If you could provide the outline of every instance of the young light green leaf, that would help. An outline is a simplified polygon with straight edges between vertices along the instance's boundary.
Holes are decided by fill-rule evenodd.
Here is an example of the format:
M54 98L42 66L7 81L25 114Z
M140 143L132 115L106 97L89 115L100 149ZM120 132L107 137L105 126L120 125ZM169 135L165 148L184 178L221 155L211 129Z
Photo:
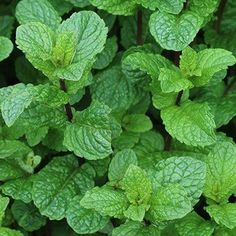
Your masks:
M206 181L204 189L204 195L209 198L217 202L223 202L227 201L229 196L235 192L236 186L236 178L235 174L236 162L236 149L235 145L229 142L221 142L214 146L214 147L209 154L205 161L206 161L207 170Z
M188 214L192 209L191 204L191 202L186 191L185 190L182 186L178 184L171 183L169 184L168 184L164 187L159 187L159 188L156 193L152 196L150 203L150 209L148 213L148 218L150 218L150 220L154 222L158 222L172 220L181 218Z
M216 222L217 224L221 224L230 229L232 229L236 227L236 204L232 203L226 203L228 204L216 205L211 205L206 207L206 210L210 215Z
M213 234L214 230L214 224L213 224L210 222L206 221L194 212L189 214L175 224L175 226L180 236L210 236Z
M0 36L0 61L4 60L5 59L9 56L13 49L13 45L11 41L8 38Z
M82 199L80 203L83 207L89 209L93 209L102 215L107 216L119 218L123 218L123 212L127 209L128 205L128 200L126 197L124 192L120 190L116 190L111 187L107 186L104 186L100 188L96 187L91 190L87 191L85 195Z
M56 29L59 25L61 21L61 19L57 12L50 3L46 0L22 0L17 4L16 11L16 17L18 21L20 24L24 24L32 22L39 22L44 24L52 28L52 29Z
M54 158L49 164L38 173L34 182L32 194L33 200L42 215L44 215L52 219L59 220L65 217L67 210L72 199L78 194L84 193L89 189L93 187L94 183L93 178L95 174L91 166L86 164L78 169L78 164L77 160L74 156L70 155L71 156L58 157Z
M179 16L175 16L164 12L157 12L153 14L150 19L149 25L151 33L155 39L161 46L162 48L170 50L179 51L183 49L191 43L198 32L202 24L202 18L197 15L198 14L188 11Z
M161 111L161 116L165 125L166 130L175 138L179 141L184 143L188 145L197 146L202 146L202 147L213 144L217 140L214 131L215 127L215 123L209 107L206 103L195 103L191 101L187 101L178 106L173 106L166 108Z
M181 72L177 70L173 70L166 68L162 68L160 71L159 79L162 91L165 93L170 93L174 92L176 93L182 91L180 90L185 90L190 89L193 87L193 83L189 80L184 77Z
M151 130L153 127L151 119L147 116L143 114L130 114L128 115L127 115L123 118L122 123L123 127L128 131L135 132L145 132Z
M136 221L141 221L139 222L143 221L143 220L146 212L149 208L150 207L144 204L140 204L142 205L130 205L126 211L124 213L125 217L127 217L129 219Z
M27 231L31 232L39 229L46 224L46 218L40 214L37 208L31 203L32 204L27 204L21 201L15 201L12 205L11 210L14 217L14 218L18 224L20 226Z
M121 185L125 192L128 199L132 204L137 205L148 204L150 198L152 193L152 188L151 183L147 176L146 172L139 167L132 164L131 164L127 170L123 179L121 182Z
M83 111L79 113L75 124L68 124L68 125L65 131L64 144L68 149L68 150L73 151L77 155L85 158L89 160L93 160L102 159L106 157L112 153L111 144L111 131L109 117L110 109L106 106L96 101L90 107Z
M128 168L131 164L136 165L137 165L137 157L135 153L132 149L124 149L124 150L117 152L115 156L112 159L109 166L108 175L110 181L118 181L122 180Z
M72 200L66 213L67 222L74 231L79 234L92 234L105 227L105 226L108 222L109 218L104 216L102 216L97 212L92 209L88 209L84 208L80 205L80 201L82 197L78 195Z
M180 184L185 190L189 198L193 204L197 203L198 199L202 193L205 182L206 173L206 169L205 164L201 161L194 159L190 157L171 157L167 159L159 162L158 163L155 168L157 172L153 178L156 185L156 189L158 190L158 188L169 183Z

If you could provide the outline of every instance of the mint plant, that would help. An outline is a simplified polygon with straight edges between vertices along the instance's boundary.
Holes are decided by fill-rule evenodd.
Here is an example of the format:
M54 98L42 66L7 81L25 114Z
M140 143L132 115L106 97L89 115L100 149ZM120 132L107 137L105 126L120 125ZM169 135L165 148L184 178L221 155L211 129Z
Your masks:
M0 149L0 236L74 236L78 235L143 236L236 236L236 150L235 139L236 93L235 82L236 46L234 38L236 5L233 0L74 0L3 0L0 4Z

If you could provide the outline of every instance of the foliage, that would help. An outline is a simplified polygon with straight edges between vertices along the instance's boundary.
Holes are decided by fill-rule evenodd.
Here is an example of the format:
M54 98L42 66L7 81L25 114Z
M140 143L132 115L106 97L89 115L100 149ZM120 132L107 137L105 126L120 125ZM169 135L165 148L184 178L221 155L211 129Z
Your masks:
M236 46L235 42L236 20L236 3L232 0L52 0L3 0L0 4L0 156L0 236L74 236L78 235L143 236L236 236L236 147L235 143L236 119Z

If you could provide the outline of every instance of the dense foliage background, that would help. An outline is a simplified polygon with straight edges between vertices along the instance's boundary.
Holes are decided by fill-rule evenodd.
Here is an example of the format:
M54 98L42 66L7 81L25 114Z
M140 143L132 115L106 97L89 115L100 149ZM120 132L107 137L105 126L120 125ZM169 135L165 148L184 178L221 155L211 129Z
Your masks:
M77 235L150 236L236 236L236 148L234 140L236 136L236 66L236 1L232 0L44 0L1 0L0 5L0 161L0 236L73 236Z

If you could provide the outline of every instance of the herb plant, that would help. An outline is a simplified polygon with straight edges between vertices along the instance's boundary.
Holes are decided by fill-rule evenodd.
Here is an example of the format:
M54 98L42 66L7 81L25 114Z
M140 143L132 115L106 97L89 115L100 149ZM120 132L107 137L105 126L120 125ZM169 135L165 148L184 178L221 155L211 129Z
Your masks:
M0 99L0 236L74 236L78 235L145 236L236 236L236 231L236 134L236 89L235 85L236 77L236 2L232 0L44 0L2 0L0 4L0 76L1 80Z

